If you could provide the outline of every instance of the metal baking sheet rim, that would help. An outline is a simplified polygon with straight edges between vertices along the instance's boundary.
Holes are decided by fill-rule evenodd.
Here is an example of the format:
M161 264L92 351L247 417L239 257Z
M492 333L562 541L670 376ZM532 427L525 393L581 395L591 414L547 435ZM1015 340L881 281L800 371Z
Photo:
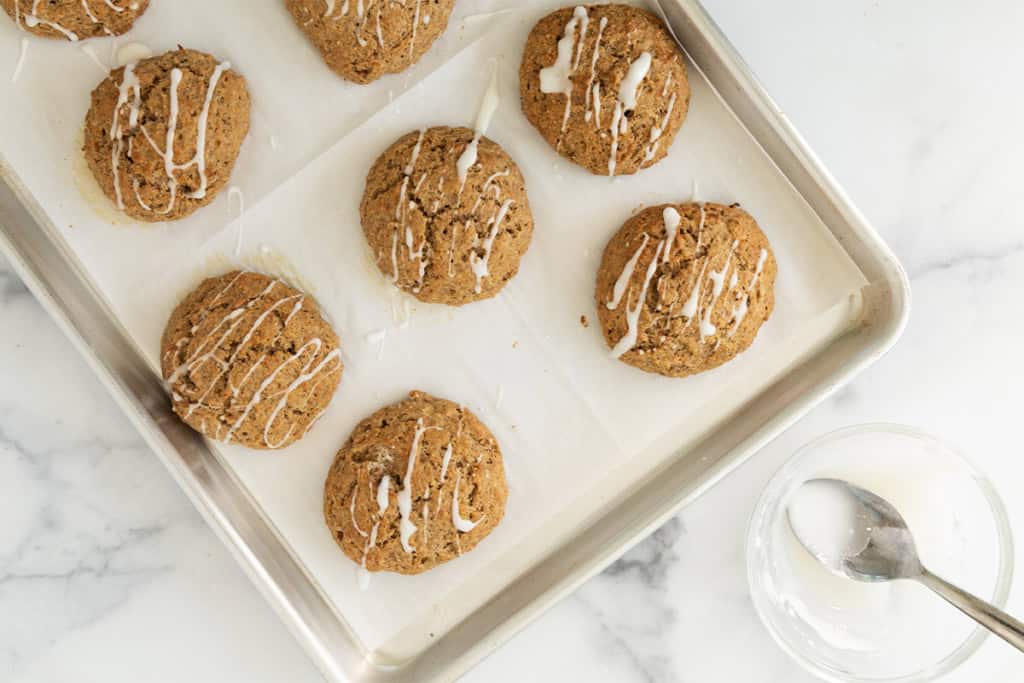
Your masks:
M821 401L879 358L896 342L906 325L910 306L910 285L900 264L799 136L697 0L659 0L659 5L690 57L723 100L829 228L870 282L861 293L861 322L783 376L701 442L676 454L660 473L633 490L621 492L602 515L413 660L397 663L372 660L259 513L255 503L214 453L170 412L163 389L72 255L54 239L55 230L0 156L0 245L23 280L85 358L148 443L327 678L334 680L383 681L451 680L457 677L716 483ZM683 457L700 449L703 458Z

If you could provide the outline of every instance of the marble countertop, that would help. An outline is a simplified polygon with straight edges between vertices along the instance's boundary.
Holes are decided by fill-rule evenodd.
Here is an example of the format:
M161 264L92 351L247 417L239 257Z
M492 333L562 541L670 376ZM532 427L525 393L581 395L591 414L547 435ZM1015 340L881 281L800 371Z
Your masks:
M961 446L993 480L1005 499L1017 535L1024 533L1024 465L1019 442L1024 330L1019 293L1024 291L1024 171L1024 94L1017 83L1024 70L1024 4L1010 0L903 2L895 0L774 0L706 0L708 7L794 123L903 260L912 278L915 300L909 330L893 352L598 577L590 581L466 676L467 681L574 680L611 681L796 682L813 680L776 647L753 613L745 579L744 534L754 500L772 472L803 442L837 427L871 420L912 424ZM0 643L0 680L25 682L153 680L158 681L319 681L318 673L52 322L6 265L0 262ZM1024 657L992 639L945 682L992 683L1024 678ZM1009 609L1024 615L1024 551L1017 551L1018 576Z

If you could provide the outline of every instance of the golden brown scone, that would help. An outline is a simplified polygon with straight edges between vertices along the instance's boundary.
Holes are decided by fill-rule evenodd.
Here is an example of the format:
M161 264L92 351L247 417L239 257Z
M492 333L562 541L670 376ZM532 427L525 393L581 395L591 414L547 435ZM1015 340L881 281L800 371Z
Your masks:
M517 165L498 144L483 136L478 142L475 161L471 166L474 132L467 128L436 127L407 134L394 143L375 162L368 175L360 210L363 229L380 271L402 289L423 301L457 306L494 296L518 271L521 258L529 246L534 226L523 177ZM465 170L465 184L460 177L460 159Z
M777 265L768 241L753 217L737 205L684 203L651 207L631 217L606 246L597 278L596 303L603 334L613 356L643 370L673 377L683 377L712 369L734 358L752 344L760 328L772 313Z
M314 299L273 278L258 273L237 271L205 280L176 307L170 318L161 341L162 373L172 397L172 407L186 424L211 439L258 449L281 449L302 438L326 409L339 384L343 369L337 336L322 316Z
M180 219L211 202L227 184L249 126L250 99L244 78L230 68L230 64L205 53L181 48L116 69L92 92L92 104L86 116L83 149L88 164L104 193L126 214L141 221L167 221Z
M493 435L471 411L453 402L414 390L406 400L381 409L360 423L334 459L325 483L324 512L329 531L346 555L366 570L418 574L473 550L502 520L508 493L501 452Z
M0 5L22 30L46 38L76 41L96 37L122 35L131 29L136 19L146 11L150 0L0 0Z
M683 55L661 20L649 12L631 6L614 4L567 7L548 15L533 28L527 41L520 69L521 106L527 118L559 154L598 175L629 175L657 163L666 155L687 114L690 92Z
M371 83L386 74L401 72L419 60L445 30L456 0L301 0L284 0L295 22L320 52L327 66L347 80L362 84Z

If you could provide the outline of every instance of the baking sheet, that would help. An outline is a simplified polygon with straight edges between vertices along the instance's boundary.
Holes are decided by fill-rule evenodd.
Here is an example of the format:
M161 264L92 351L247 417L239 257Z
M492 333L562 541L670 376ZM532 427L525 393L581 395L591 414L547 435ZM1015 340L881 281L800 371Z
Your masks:
M337 399L306 440L282 453L262 454L231 447L217 449L367 649L395 659L414 653L467 615L603 505L607 492L650 473L681 445L709 431L792 363L848 326L858 313L850 298L865 281L832 237L692 69L691 113L668 159L634 178L598 179L558 159L518 111L517 69L522 45L532 22L555 3L538 2L513 15L505 14L481 41L463 38L464 51L333 146L313 142L302 107L311 99L304 84L269 122L279 145L262 144L256 125L233 179L248 200L248 210L236 221L226 194L187 222L159 227L109 226L112 210L77 163L76 140L58 125L77 131L98 68L74 99L51 83L18 80L26 100L3 105L19 115L20 135L4 126L1 149L102 289L155 369L158 337L176 299L205 276L226 270L233 261L290 276L315 294L342 337L347 369ZM697 179L703 200L739 201L759 219L772 241L779 264L776 312L751 351L718 371L681 381L649 376L610 360L597 327L582 328L579 316L593 317L592 285L603 243L640 204L687 200ZM353 565L338 552L321 521L321 482L335 451L357 420L414 387L467 403L490 425L503 447L511 491L506 520L472 554L420 577L377 576L368 592L358 592ZM502 103L488 133L512 154L525 174L537 228L521 272L497 299L456 310L419 304L395 292L372 265L357 222L365 169L388 144L409 130L437 124L471 125L494 59L497 63ZM259 109L277 84L260 79L245 66ZM240 40L218 52L238 62L232 47L250 59L251 48ZM50 112L43 126L33 122L32 109ZM290 36L291 60L302 37ZM295 174L320 148L326 151ZM280 140L303 140L293 150ZM284 147L289 158L275 162Z

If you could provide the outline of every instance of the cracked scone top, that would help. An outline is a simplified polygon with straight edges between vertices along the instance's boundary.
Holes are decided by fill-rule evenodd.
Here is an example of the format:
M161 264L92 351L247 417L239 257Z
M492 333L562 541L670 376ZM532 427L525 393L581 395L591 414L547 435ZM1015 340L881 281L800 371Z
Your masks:
M171 395L173 409L185 423L208 438L258 449L281 449L302 438L326 409L339 384L343 368L338 338L322 316L315 300L280 281L258 273L237 271L205 280L178 305L170 317L161 341L162 373Z
M418 61L422 56L445 31L456 0L285 0L285 4L299 29L304 32L319 51L328 67L347 80L361 84L371 83L386 74L401 72Z
M494 296L518 271L520 260L529 247L534 223L520 169L497 143L468 128L435 127L407 134L392 145L376 160L368 175L360 210L362 226L378 268L395 285L425 302L459 305Z
M116 69L93 90L91 106L86 116L83 149L88 165L104 193L123 212L141 221L167 221L180 219L212 201L227 183L249 126L250 99L244 78L225 63L203 52L181 48Z
M41 37L73 41L97 37L122 35L131 29L136 19L146 11L150 0L0 0L0 4L20 29Z
M497 441L485 425L468 409L445 399L414 391L405 400L381 409L359 423L337 455L326 478L324 494L324 515L330 532L345 554L366 572L387 571L405 574L421 573L474 549L502 520L508 494L502 457Z
M631 217L606 246L596 282L596 304L603 333L614 357L643 370L673 377L682 377L709 370L730 360L750 346L773 309L777 265L767 239L753 218L738 205L691 203L650 207Z
M540 19L528 37L520 69L521 106L528 119L557 153L598 175L629 175L657 163L666 155L687 114L690 92L683 56L664 24L653 14L631 6L612 4L566 7Z

